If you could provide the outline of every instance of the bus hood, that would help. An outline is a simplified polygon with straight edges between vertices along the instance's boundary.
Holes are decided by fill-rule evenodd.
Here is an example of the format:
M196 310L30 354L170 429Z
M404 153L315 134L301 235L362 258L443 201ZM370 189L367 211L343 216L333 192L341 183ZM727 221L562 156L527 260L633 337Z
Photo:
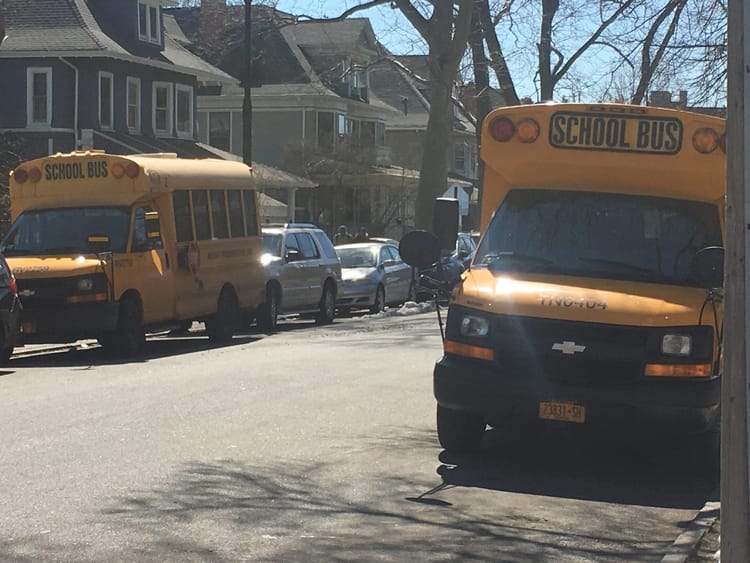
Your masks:
M20 257L6 256L7 261L15 277L19 279L32 278L47 278L70 277L95 273L102 271L102 262L96 258L84 256L73 257L67 256L26 256Z
M454 290L454 303L493 313L542 318L634 326L674 326L698 324L709 291L704 289L625 281L531 274L507 274L497 276L485 269L471 269L465 273L463 283ZM703 313L702 323L712 322L713 308L708 304Z

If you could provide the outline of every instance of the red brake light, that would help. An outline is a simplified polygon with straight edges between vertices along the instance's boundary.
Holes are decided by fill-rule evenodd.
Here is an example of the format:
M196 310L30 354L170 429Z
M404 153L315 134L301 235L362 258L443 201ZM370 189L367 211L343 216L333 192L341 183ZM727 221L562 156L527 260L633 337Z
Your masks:
M493 139L499 142L505 142L510 140L513 136L515 132L515 126L509 118L505 117L500 117L492 120L489 125L489 132Z
M21 168L17 168L14 172L13 176L17 183L22 184L26 182L28 178L28 173L25 169Z
M111 171L112 175L116 178L118 179L122 178L125 174L125 169L122 164L117 163L112 166Z
M708 154L714 151L719 146L719 136L712 128L699 128L693 135L692 141L695 149L698 153Z
M32 183L36 183L40 181L42 176L40 169L35 167L36 168L31 168L28 174L28 178Z
M534 119L526 118L521 121L518 125L518 138L523 143L530 143L535 141L538 137L540 132L540 128L538 124Z

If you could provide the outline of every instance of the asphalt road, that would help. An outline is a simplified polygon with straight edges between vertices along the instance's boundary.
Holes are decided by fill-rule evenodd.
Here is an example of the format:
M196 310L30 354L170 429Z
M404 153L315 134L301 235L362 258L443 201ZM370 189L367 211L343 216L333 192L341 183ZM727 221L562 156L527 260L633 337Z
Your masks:
M330 328L291 322L273 336L251 333L237 336L230 346L211 347L203 336L152 339L142 362L110 363L97 347L14 358L0 376L0 562L70 561L463 561L659 561L715 489L715 484L687 473L685 455L633 446L582 445L565 433L518 439L511 428L489 432L481 454L458 457L443 452L435 439L431 368L442 348L434 313L401 318L337 320Z

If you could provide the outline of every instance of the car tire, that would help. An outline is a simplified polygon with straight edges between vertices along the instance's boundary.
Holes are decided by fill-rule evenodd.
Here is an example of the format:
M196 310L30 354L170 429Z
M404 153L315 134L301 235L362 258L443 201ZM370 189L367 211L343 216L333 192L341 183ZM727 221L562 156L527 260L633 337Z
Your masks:
M325 283L319 306L319 312L316 318L317 324L328 324L332 323L335 317L335 293L329 281Z
M370 309L370 314L377 314L385 309L386 301L385 290L382 285L379 285L376 290L374 301L372 306Z
M100 336L98 340L107 353L122 358L134 358L142 352L145 342L145 336L139 304L134 298L125 298L120 303L117 324L115 330Z
M437 405L437 428L440 445L446 450L465 452L478 450L487 425L480 416L465 412L447 408Z
M214 343L225 343L231 341L234 331L238 328L240 320L240 312L237 298L234 290L229 287L225 287L221 292L218 300L216 313L206 320L206 330L210 341Z
M266 302L260 306L257 317L258 326L263 332L272 333L277 330L278 318L278 308L280 301L280 296L278 290L273 286L268 286L266 290Z

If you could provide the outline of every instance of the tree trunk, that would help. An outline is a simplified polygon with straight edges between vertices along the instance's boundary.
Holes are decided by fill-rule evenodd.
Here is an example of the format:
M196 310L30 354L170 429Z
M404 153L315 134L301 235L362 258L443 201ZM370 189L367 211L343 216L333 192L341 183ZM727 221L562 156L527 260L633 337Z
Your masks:
M481 142L483 123L485 118L491 109L491 103L489 95L489 73L488 62L483 42L485 22L481 12L485 9L489 15L487 0L474 3L474 8L471 32L469 38L469 43L471 48L476 96L476 138L477 154L481 149ZM478 190L479 216L481 216L481 201L484 170L484 165L482 160L478 157L477 176L474 189Z
M542 16L539 51L540 101L548 101L553 99L554 84L551 64L552 42L552 21L559 7L559 0L542 0Z

